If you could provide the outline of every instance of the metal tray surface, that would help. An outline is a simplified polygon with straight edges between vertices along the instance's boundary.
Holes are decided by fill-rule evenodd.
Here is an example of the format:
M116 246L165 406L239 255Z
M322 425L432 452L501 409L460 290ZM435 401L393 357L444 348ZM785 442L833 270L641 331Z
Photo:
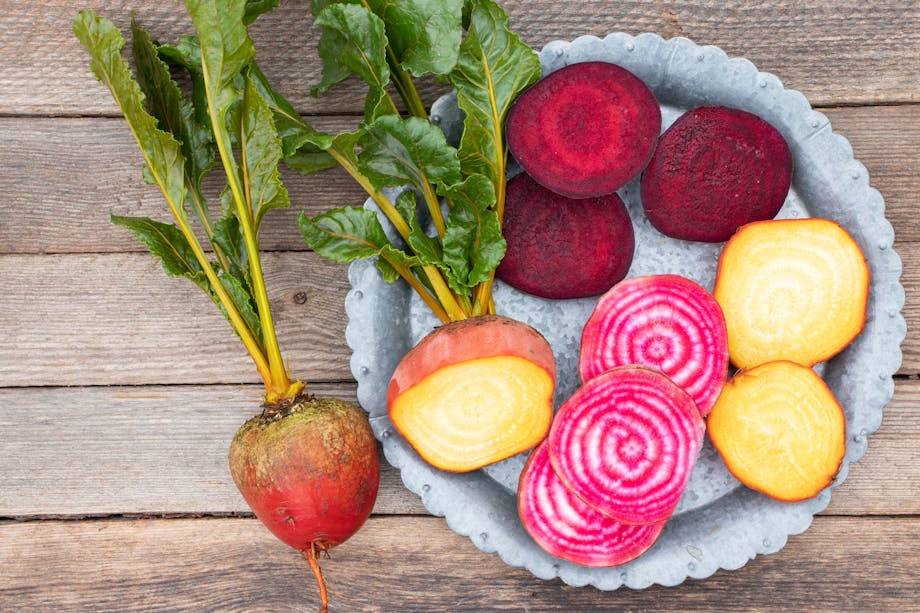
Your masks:
M544 579L557 578L573 586L590 585L603 590L679 584L689 577L706 578L719 569L737 569L757 555L780 551L789 536L801 533L830 501L831 489L845 481L849 464L865 455L869 435L880 426L883 408L893 396L893 375L901 365L900 344L907 332L902 314L904 291L900 283L901 260L893 250L894 232L885 217L882 195L870 186L866 168L855 159L847 139L832 132L828 119L812 108L801 92L784 89L779 79L742 58L729 58L718 47L698 45L684 38L665 40L657 35L613 33L602 39L588 36L548 43L539 53L544 75L571 63L594 60L613 62L631 70L651 87L661 103L665 128L686 109L705 104L719 104L748 110L768 120L784 134L795 156L794 184L779 217L825 217L837 221L851 233L863 249L872 273L865 331L844 351L818 369L844 408L847 421L847 451L836 482L812 500L791 504L774 501L737 483L707 440L680 505L656 544L637 560L616 568L588 568L549 556L527 534L517 516L515 491L525 454L471 473L455 474L438 471L421 459L390 424L385 403L387 383L400 358L439 322L403 282L391 286L381 280L372 261L353 262L348 273L352 288L345 301L349 320L345 337L352 350L351 369L358 383L358 401L368 413L387 460L398 469L407 488L418 495L431 513L444 517L450 529L469 537L478 548ZM578 386L577 361L581 330L597 299L553 301L527 296L497 281L495 289L496 311L529 323L547 337L554 350L558 371L557 408ZM663 237L643 218L637 180L620 191L633 220L637 246L629 276L662 273L683 274L711 290L721 244L692 243ZM463 125L454 94L436 101L430 118L456 143Z

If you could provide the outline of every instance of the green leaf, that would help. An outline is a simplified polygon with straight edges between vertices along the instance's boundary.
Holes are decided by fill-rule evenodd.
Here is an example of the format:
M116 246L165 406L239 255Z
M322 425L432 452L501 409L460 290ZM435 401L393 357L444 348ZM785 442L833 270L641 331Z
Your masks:
M399 195L395 205L400 214L408 223L410 228L409 241L409 246L416 255L420 263L434 265L446 269L446 265L442 261L441 247L439 241L425 233L420 224L417 212L416 194L413 190L408 189Z
M489 279L493 270L497 267L505 253L506 247L497 213L490 206L495 200L491 184L481 174L468 177L464 183L445 190L447 196L452 199L453 205L448 216L443 241L443 259L445 264L450 267L452 274L448 275L448 282L453 290L465 294L472 287Z
M239 170L246 179L246 196L254 220L256 233L267 211L272 209L287 207L290 203L288 193L281 181L278 165L282 157L282 147L274 126L272 112L264 98L259 94L252 80L247 75L243 98L239 111L233 116L239 123L230 127L241 149Z
M298 225L309 247L322 256L338 262L349 263L355 260L377 256L389 242L376 214L372 211L353 207L342 207L311 218L302 213L298 218Z
M186 193L184 174L185 164L180 145L172 136L158 128L156 119L144 109L144 97L139 86L133 79L128 65L121 52L125 45L124 38L111 21L100 17L91 11L81 11L73 21L74 33L91 56L91 69L98 79L108 87L129 125L139 145L149 171L149 175L161 189L174 214L184 219L188 216L184 208Z
M396 59L402 67L419 76L430 73L441 75L450 71L457 62L462 35L461 16L463 0L365 0L372 11L383 20L386 28L386 35Z
M201 50L201 66L211 105L223 117L229 107L240 95L239 88L233 84L241 72L250 62L254 56L255 49L243 22L246 0L186 0L186 6L197 31Z
M200 43L197 36L186 36L181 38L176 46L162 44L157 47L158 56L169 65L184 69L191 81L191 97L196 121L202 125L207 125L210 130L209 120L207 94L201 70L201 64Z
M190 279L206 292L211 293L209 283L187 239L175 225L160 222L144 217L129 217L112 215L110 219L115 224L125 228L132 232L136 238L146 245L150 252L160 260L166 273L173 276L184 277Z
M259 16L276 8L279 4L279 0L246 0L246 3L243 18L243 23L247 26L256 20Z
M229 273L244 281L246 287L251 289L251 282L248 265L248 254L244 238L240 229L239 220L231 213L225 215L214 223L213 230L214 241L225 255L230 265Z
M448 145L442 131L425 119L414 117L403 119L394 115L387 115L377 119L366 128L366 132L358 142L361 152L358 157L358 168L377 188L401 186L409 183L424 193L431 182L450 184L460 181L461 177L457 150Z
M250 331L260 344L264 343L261 325L247 282L233 274L222 274L219 278L222 286L226 289ZM229 322L231 320L224 305L215 298L215 302Z
M133 44L132 48L137 70L137 79L146 99L146 109L157 119L159 128L170 133L179 141L185 162L186 183L194 191L199 202L204 200L200 192L200 184L203 177L216 163L212 133L209 124L200 122L192 102L183 96L178 86L172 78L168 66L158 55L158 51L147 32L139 28L132 19ZM199 208L199 216L206 217L206 210Z
M383 280L388 283L394 283L400 278L400 274L397 270L396 265L405 270L411 270L411 268L419 264L418 259L388 244L382 246L378 257L376 261L376 266L380 272Z
M323 78L320 84L312 89L314 95L323 92L352 74L356 74L370 86L365 107L365 115L368 121L385 113L396 113L395 109L385 89L390 77L386 56L387 40L383 21L363 6L348 4L330 4L316 16L315 23L323 29L317 50L323 61Z
M505 180L506 148L503 137L504 120L516 96L540 77L541 71L537 54L509 30L508 17L499 6L490 0L470 0L470 13L468 34L461 46L459 59L456 66L446 79L458 90L458 105L465 114L464 129L459 148L461 165L465 175L483 174L496 186Z
M306 176L314 174L323 170L329 169L337 166L338 164L332 156L310 143L306 143L284 159L285 164L290 168L297 171Z
M257 63L253 62L250 67L249 75L256 89L268 104L274 115L274 121L282 144L283 154L286 158L291 156L306 144L312 144L315 151L321 151L329 148L332 143L332 136L314 129L304 121L290 103L273 88Z

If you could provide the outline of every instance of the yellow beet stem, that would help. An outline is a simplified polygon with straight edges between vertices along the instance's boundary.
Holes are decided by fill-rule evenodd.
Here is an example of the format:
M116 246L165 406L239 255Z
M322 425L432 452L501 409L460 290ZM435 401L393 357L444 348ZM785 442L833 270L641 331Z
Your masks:
M845 452L845 420L843 411L827 386L812 369L787 361L775 361L740 373L727 383L707 420L709 436L731 473L745 485L778 500L793 502L813 497L832 482L838 471Z
M498 356L465 361L439 369L399 395L390 408L390 416L397 429L427 461L439 469L457 472L474 470L532 448L547 435L552 415L553 379L545 370L529 360L513 356Z

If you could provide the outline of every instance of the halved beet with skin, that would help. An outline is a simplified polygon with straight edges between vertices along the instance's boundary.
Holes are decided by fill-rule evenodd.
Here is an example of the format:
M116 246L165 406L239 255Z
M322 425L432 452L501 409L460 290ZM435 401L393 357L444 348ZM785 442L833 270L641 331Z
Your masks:
M565 487L551 466L547 443L543 442L532 452L521 474L517 499L519 516L525 529L543 550L556 557L588 567L610 567L624 564L638 557L652 546L662 531L666 521L644 525L625 524L602 514L575 495Z
M694 282L681 276L663 274L630 278L615 285L599 299L583 329L578 371L584 382L613 367L634 364L648 366L663 372L692 397L701 415L705 416L715 403L727 378L729 351L727 326L723 311L713 295Z
M684 490L703 443L704 423L691 397L660 371L640 366L624 366L611 369L586 382L560 408L555 417L548 437L549 453L553 467L565 486L598 511L623 523L648 524L667 520L675 509Z
M589 198L614 192L640 173L650 159L661 129L661 111L653 92L641 79L619 65L603 62L584 62L567 66L548 75L518 97L508 114L505 130L509 150L522 167L539 183L560 194L573 198Z
M742 224L774 218L782 206L790 188L793 170L793 156L783 136L768 122L752 113L720 106L694 108L678 118L662 136L641 180L641 196L646 215L652 225L665 235L679 239L708 242L725 242Z
M575 200L558 194L540 185L524 172L508 181L503 228L503 234L507 243L506 253L497 270L497 276L510 285L529 294L552 299L582 298L601 294L626 276L632 262L635 244L633 227L624 203L616 193L587 199Z

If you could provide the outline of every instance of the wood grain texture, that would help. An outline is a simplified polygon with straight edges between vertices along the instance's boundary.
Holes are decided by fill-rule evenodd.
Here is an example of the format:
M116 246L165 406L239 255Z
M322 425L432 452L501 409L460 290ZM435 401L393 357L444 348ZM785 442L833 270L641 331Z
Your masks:
M614 611L633 610L679 611L757 610L810 611L915 611L918 578L920 519L818 518L805 534L794 536L779 553L757 558L737 571L719 571L704 581L690 580L675 589L655 586L639 591L625 589L609 592L536 579L527 571L508 567L498 556L483 554L467 538L454 534L437 518L375 517L322 563L332 591L332 611L481 611L504 610ZM316 590L302 557L275 540L255 519L214 519L210 520L171 520L9 523L0 526L0 565L5 580L0 584L0 609L33 610L152 611L187 610L305 611L317 608Z
M0 389L0 440L4 441L4 452L0 457L0 517L53 516L88 516L134 514L175 515L251 513L231 479L227 463L228 447L239 425L261 410L261 386L210 386L180 386ZM381 457L381 484L374 513L382 514L422 514L426 511L418 498L404 489L398 473ZM309 391L320 396L331 396L355 402L355 384L310 384Z
M204 293L188 280L165 276L158 260L146 253L66 256L0 256L0 276L5 290L0 294L0 326L6 338L0 346L0 386L79 385L260 382L256 369L229 325ZM293 376L316 380L343 380L351 377L348 365L349 353L344 338L345 325L344 300L348 287L346 266L321 259L311 252L265 254L263 264L281 349Z
M258 382L257 372L224 319L199 289L186 280L166 277L154 257L142 253L67 255L0 255L0 275L5 289L0 295L0 329L5 330L5 343L0 344L0 386L186 384ZM266 254L267 282L282 349L294 375L322 381L351 379L348 349L344 339L345 324L344 299L349 288L347 266L324 260L312 252L276 252ZM909 242L900 252L906 270L901 280L908 294L903 313L910 330L920 328L920 248ZM920 374L920 338L910 335L902 346L903 362L901 374Z
M125 123L119 118L0 118L0 168L6 169L8 180L0 182L0 200L5 206L3 221L0 225L0 253L59 253L139 251L144 248L127 232L110 225L109 214L147 216L166 221L169 216L159 190L140 181L141 156ZM920 105L825 109L835 131L849 138L856 158L869 170L871 184L880 190L886 202L886 214L895 228L898 242L920 241L920 224L916 223L915 212L920 186L920 168L915 151L920 151ZM262 234L265 250L306 250L306 246L294 223L301 210L313 215L335 207L362 204L366 195L346 173L336 169L308 178L289 171L283 175L293 206L268 215ZM335 132L353 127L357 117L307 117L316 128ZM214 171L205 186L216 209L216 195L223 187L222 173Z
M0 517L113 515L123 514L222 514L250 512L230 479L226 461L227 449L237 427L258 410L260 386L164 386L0 389L0 437L5 449L0 456ZM920 386L920 379L898 380L894 401L886 408L882 428L870 437L867 455L852 467L846 482L835 490L827 513L842 515L920 515ZM418 497L403 486L398 471L382 460L382 483L375 510L379 514L427 514ZM311 385L313 393L354 400L354 383Z
M920 12L912 0L888 0L870 3L849 1L843 6L833 0L785 1L728 4L711 0L688 2L636 0L621 2L558 2L554 0L504 0L513 28L529 44L537 49L554 39L572 39L583 34L602 36L618 30L630 33L655 32L665 37L685 36L699 43L721 46L730 56L746 56L762 70L777 74L787 86L801 90L814 104L920 102ZM107 92L89 74L86 56L72 35L70 23L76 10L72 2L49 0L35 8L32 2L5 2L0 15L0 30L7 34L0 52L0 114L115 114L116 109ZM306 0L290 2L261 18L251 30L265 72L302 113L361 112L364 87L352 81L317 99L309 96L309 87L319 81L321 67L316 58L317 29L313 28ZM132 10L136 11L138 22L160 40L173 41L192 30L177 0L153 3L128 0L88 0L79 6L98 10L125 30Z

